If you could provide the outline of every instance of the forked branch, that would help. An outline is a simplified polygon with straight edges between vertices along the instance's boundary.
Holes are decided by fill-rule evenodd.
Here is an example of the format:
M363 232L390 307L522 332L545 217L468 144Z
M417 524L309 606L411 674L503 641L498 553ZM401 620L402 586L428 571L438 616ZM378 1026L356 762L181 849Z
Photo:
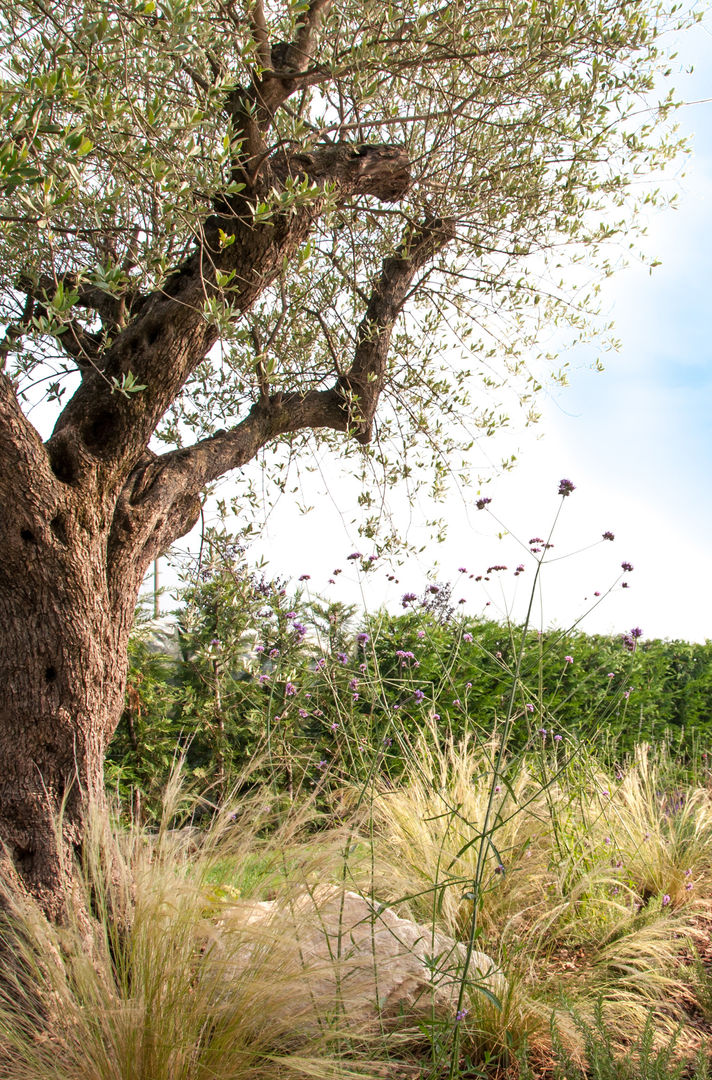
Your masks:
M221 431L189 447L140 463L127 483L123 500L123 522L131 521L132 538L147 541L157 519L163 522L160 536L153 541L163 549L187 530L169 534L176 523L171 506L196 495L215 479L253 459L260 449L281 435L311 429L326 428L347 433L364 445L370 441L377 403L385 385L388 350L393 327L402 310L415 277L455 235L454 222L432 219L408 231L395 254L384 260L357 334L357 342L352 365L330 389L263 396L240 423L228 431Z

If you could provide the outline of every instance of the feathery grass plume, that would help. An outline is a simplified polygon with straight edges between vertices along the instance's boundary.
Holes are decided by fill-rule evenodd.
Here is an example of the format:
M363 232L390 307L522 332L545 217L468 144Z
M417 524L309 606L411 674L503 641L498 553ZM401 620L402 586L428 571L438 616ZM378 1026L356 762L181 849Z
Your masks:
M304 844L290 881L289 859L283 863L284 897L271 920L256 927L251 920L219 917L235 903L237 889L211 882L216 867L230 862L236 870L257 853L288 852L308 818L310 808L283 824L270 819L270 803L263 793L241 800L240 811L216 811L198 836L185 828L173 828L177 812L190 815L176 779L171 782L159 831L152 835L137 826L121 832L99 813L92 814L83 867L86 906L95 915L89 949L84 925L71 919L63 928L48 924L33 902L4 889L7 908L1 927L1 946L17 963L7 967L0 991L0 1075L5 1080L116 1080L129 1076L138 1080L260 1080L277 1076L340 1077L379 1075L379 1064L370 1053L368 1032L352 1021L345 1031L329 983L320 999L318 978L311 978L307 995L302 991L309 968L296 943L307 913L299 914L290 899L299 881L333 870L332 854ZM276 860L266 857L270 879L276 879ZM192 813L209 808L193 800ZM273 830L269 839L259 837L268 825ZM290 935L284 932L285 917L289 917Z
M474 903L465 886L472 881L477 861L476 843L481 832L492 783L492 760L497 746L480 743L470 734L457 743L450 736L439 744L432 729L417 736L410 757L412 763L398 788L378 783L368 811L373 815L374 842L376 847L376 875L382 866L384 878L377 883L392 895L412 896L407 906L420 921L432 920L449 935L462 938L468 932ZM508 763L495 792L496 846L490 847L480 903L481 935L486 942L512 914L511 874L526 863L526 881L518 874L517 909L534 902L540 894L534 871L543 856L548 857L540 784L534 779L527 762L519 759Z
M622 777L609 815L611 826L632 880L643 897L668 896L670 904L674 907L691 900L696 895L707 892L712 881L712 795L707 787L670 787L660 763L651 759L650 746L643 744L637 748L631 765Z

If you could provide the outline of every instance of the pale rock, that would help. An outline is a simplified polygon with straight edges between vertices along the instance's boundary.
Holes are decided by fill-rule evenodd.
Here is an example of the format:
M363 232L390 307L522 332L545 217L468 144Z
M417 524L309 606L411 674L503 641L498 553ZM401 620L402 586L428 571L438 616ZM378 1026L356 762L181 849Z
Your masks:
M297 1013L308 1000L339 1009L350 1022L393 1021L404 1016L413 1021L432 1016L453 1017L457 1008L461 974L466 954L465 945L426 926L398 916L392 909L353 892L329 886L301 892L287 904L282 901L241 901L222 914L218 926L238 931L243 942L236 963L249 963L256 945L249 942L264 942L266 935L279 934L280 966L300 974L295 980L296 995L304 995L305 1002L292 1002ZM481 996L484 1007L491 1003L490 994L500 1000L507 990L507 981L487 954L475 951L471 957L468 973L469 1001L483 986L489 993Z

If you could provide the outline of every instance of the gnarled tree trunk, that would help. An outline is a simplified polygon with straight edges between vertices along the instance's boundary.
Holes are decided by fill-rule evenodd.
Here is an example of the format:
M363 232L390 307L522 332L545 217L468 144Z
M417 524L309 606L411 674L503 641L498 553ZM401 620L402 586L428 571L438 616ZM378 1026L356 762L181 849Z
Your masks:
M4 507L1 527L3 559L0 569L0 621L3 647L0 653L0 836L20 877L53 919L61 916L63 901L62 878L71 883L73 857L81 845L84 814L88 801L103 801L103 758L122 710L127 662L127 644L141 573L138 565L117 594L110 592L107 577L107 530L81 499L63 498L57 484L43 491L37 483L19 503L5 476L0 482Z

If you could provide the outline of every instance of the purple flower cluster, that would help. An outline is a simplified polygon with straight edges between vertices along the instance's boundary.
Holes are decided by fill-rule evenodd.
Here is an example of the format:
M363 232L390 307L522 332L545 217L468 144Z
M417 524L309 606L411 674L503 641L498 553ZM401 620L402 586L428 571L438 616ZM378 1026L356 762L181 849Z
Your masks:
M488 497L482 497L477 500L475 505L478 510L484 509L487 505L491 503L492 499Z
M634 627L629 632L622 634L622 644L625 649L630 652L635 652L637 647L638 639L642 638L643 632L640 627Z
M559 484L558 494L562 496L567 496L571 494L575 489L575 485L571 481L567 479L562 479Z

